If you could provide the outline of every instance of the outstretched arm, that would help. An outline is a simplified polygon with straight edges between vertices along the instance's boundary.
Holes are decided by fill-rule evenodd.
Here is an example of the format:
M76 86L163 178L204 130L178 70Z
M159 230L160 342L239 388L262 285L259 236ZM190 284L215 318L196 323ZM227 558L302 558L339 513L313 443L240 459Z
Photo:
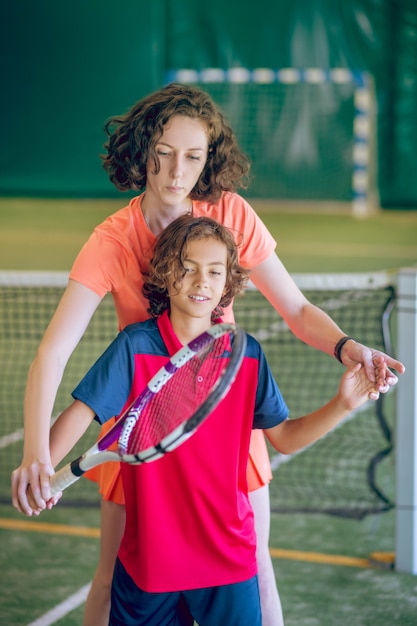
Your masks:
M292 332L301 340L311 346L333 356L335 347L338 342L345 334L335 322L322 310L308 301L274 252L262 263L251 270L251 278L253 282L287 323ZM360 362L364 367L369 380L376 383L376 390L384 394L391 386L396 384L398 380L397 376L391 372L389 367L401 374L405 371L404 365L399 361L380 351L365 346L350 339L343 346L340 352L340 356L344 365L349 366ZM376 357L382 357L385 365L375 370L374 362Z
M366 403L369 398L374 399L378 396L375 386L367 377L364 367L357 363L345 372L340 383L338 393L323 407L305 416L295 419L289 419L273 428L265 430L266 435L275 449L284 454L291 454L315 442L334 428L337 424L354 410ZM380 368L384 367L383 357L379 356L374 358L374 367L378 378Z
M74 281L70 280L67 288L45 333L29 371L24 402L24 445L22 463L12 474L12 503L17 510L29 516L38 514L45 508L50 496L49 478L54 472L49 449L49 434L51 417L57 391L69 358L82 336L92 316L100 301L100 297L91 290ZM28 485L33 499L28 500Z

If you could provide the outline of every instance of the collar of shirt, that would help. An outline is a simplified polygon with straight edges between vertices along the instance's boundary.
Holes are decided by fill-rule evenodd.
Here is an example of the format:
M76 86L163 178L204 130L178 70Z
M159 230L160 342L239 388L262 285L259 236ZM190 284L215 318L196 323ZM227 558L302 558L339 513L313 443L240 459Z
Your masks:
M171 324L168 310L165 310L157 319L158 328L164 343L170 356L174 355L177 351L181 349L183 346L176 335ZM225 345L225 350L231 351L231 346L229 337L227 337L227 342ZM213 323L222 323L223 321L220 317Z

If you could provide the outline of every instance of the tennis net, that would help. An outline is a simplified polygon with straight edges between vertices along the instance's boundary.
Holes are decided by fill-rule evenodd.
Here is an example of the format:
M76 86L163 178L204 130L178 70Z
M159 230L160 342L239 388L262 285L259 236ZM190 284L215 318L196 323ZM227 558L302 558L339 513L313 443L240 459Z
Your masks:
M281 455L270 449L274 478L271 485L271 509L277 512L321 512L359 519L371 513L381 512L393 508L394 463L392 459L393 393L375 402L370 402L326 437L293 457ZM23 399L28 369L44 332L64 291L68 274L59 272L0 272L0 358L2 374L0 378L0 502L10 502L10 473L21 462L23 436ZM312 411L328 401L336 391L343 369L336 360L302 343L290 331L280 316L256 289L250 288L235 303L236 322L262 343L271 368L290 409L290 417L295 418ZM337 274L295 275L295 280L309 300L328 312L345 332L366 345L391 352L390 318L396 299L395 275L380 272L369 274ZM97 310L83 338L70 359L56 399L53 415L58 415L71 401L70 391L118 332L112 297L106 296ZM99 501L97 485L83 479L70 489L63 500L67 505L96 506ZM71 454L72 458L94 442L99 432L98 425L89 430Z

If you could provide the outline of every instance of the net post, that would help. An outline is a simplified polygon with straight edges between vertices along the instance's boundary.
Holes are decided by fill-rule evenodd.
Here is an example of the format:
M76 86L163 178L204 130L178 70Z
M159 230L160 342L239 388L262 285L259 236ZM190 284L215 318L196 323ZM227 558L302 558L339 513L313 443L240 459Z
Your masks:
M397 388L396 459L396 481L395 568L399 571L413 574L417 574L417 391L416 387L417 373L417 268L404 268L399 271L398 280L398 358L404 363L406 370L402 376Z

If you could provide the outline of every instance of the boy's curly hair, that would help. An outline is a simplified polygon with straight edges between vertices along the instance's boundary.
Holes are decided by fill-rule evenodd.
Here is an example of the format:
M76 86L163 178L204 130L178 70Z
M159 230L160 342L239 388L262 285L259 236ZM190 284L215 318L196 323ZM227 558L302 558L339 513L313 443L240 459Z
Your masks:
M172 286L179 290L185 273L184 262L187 252L187 244L191 241L213 239L224 243L227 249L227 260L225 292L212 315L213 320L222 316L224 307L228 306L236 295L242 292L249 277L249 271L241 267L238 260L238 250L237 245L232 234L227 228L208 217L194 217L190 215L185 215L176 219L162 231L157 240L153 256L149 266L148 272L144 274L143 294L149 301L148 313L153 317L157 317L170 307L170 300L168 294L168 287Z
M105 125L105 131L109 139L105 144L106 154L102 155L103 165L114 185L122 191L143 189L146 185L146 169L149 158L155 163L155 172L159 173L160 165L155 146L161 137L165 126L175 114L202 121L207 130L208 142L208 154L206 163L202 173L190 195L193 200L206 200L217 201L223 191L236 191L237 187L247 188L250 165L249 160L239 147L233 131L212 99L206 92L194 86L171 83L137 102L126 114L110 118Z

